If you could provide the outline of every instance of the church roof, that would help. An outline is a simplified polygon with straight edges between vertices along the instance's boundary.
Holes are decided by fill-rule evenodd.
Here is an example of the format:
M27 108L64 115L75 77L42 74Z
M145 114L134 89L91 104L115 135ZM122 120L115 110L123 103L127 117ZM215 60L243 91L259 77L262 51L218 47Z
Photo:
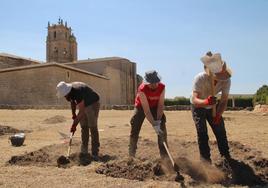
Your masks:
M130 62L132 62L128 60L128 59L120 57L106 57L102 58L96 58L92 59L78 60L74 62L66 63L64 64L76 63L74 64L79 63L89 63L98 62L107 61L122 60L126 60Z
M7 57L17 59L21 59L30 61L37 64L42 63L44 62L36 60L30 58L20 57L22 56L17 56L12 54L4 53L0 53L0 56L5 57Z
M91 75L94 76L105 79L109 79L105 76L101 75L95 73L89 72L88 71L76 68L63 64L55 63L40 63L42 64L33 65L23 66L11 68L0 69L0 73L6 72L17 71L21 70L32 69L44 67L55 66L60 67L62 68L71 70L85 74Z

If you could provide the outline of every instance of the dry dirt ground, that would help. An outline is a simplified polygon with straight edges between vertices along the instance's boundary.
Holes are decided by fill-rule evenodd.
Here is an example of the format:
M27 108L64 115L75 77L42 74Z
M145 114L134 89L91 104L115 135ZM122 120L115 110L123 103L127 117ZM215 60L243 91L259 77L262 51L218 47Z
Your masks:
M212 152L212 165L205 164L199 161L199 156L196 139L196 133L190 111L169 111L165 112L167 119L168 141L170 151L175 159L185 180L181 182L175 182L176 173L172 170L169 160L160 161L156 140L156 136L152 127L145 121L141 131L136 158L131 161L128 157L128 144L130 128L129 121L133 111L100 110L99 126L101 147L100 152L101 157L99 162L92 161L88 166L80 166L78 160L80 141L80 127L74 136L69 165L57 166L57 160L59 156L66 155L68 147L68 131L72 122L70 110L0 110L0 187L119 187L226 187L240 187L244 186L255 187L268 187L268 115L245 111L232 112L228 111L224 114L231 155L234 159L229 166L225 164L219 155L214 136L209 127L210 145ZM9 143L9 136L18 132L25 132L26 138L23 146L15 147Z

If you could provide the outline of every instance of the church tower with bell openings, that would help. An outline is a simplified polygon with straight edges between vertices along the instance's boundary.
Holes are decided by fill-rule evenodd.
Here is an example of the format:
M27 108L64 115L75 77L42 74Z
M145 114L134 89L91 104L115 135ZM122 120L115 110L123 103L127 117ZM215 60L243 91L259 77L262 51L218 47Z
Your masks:
M50 25L49 21L47 29L48 29L46 44L46 61L49 62L65 63L77 61L77 44L75 36L73 35L71 27L68 27L66 21L63 25L63 20L59 18L58 22L59 23Z

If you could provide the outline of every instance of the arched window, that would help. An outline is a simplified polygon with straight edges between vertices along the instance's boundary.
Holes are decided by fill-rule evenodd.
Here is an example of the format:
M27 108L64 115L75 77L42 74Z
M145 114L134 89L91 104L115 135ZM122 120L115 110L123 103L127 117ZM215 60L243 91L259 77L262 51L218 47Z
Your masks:
M54 49L54 53L58 53L58 50L56 46Z
M68 70L66 73L66 80L69 81L71 80L70 76L70 72Z

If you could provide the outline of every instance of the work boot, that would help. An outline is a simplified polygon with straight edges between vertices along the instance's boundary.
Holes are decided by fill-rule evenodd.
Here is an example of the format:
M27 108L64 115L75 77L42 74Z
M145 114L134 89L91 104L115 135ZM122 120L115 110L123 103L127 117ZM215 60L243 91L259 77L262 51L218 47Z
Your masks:
M89 165L91 163L90 156L88 153L80 153L79 155L79 159L80 165L85 166Z
M98 155L98 153L92 153L92 156L91 157L93 161L99 161L100 159Z
M133 144L130 144L129 147L129 157L131 157L135 158L136 150L136 146L133 146Z
M218 164L215 165L220 168L224 171L228 171L227 172L231 170L232 170L231 165L230 161L231 162L232 161L230 157L221 156L221 157Z

